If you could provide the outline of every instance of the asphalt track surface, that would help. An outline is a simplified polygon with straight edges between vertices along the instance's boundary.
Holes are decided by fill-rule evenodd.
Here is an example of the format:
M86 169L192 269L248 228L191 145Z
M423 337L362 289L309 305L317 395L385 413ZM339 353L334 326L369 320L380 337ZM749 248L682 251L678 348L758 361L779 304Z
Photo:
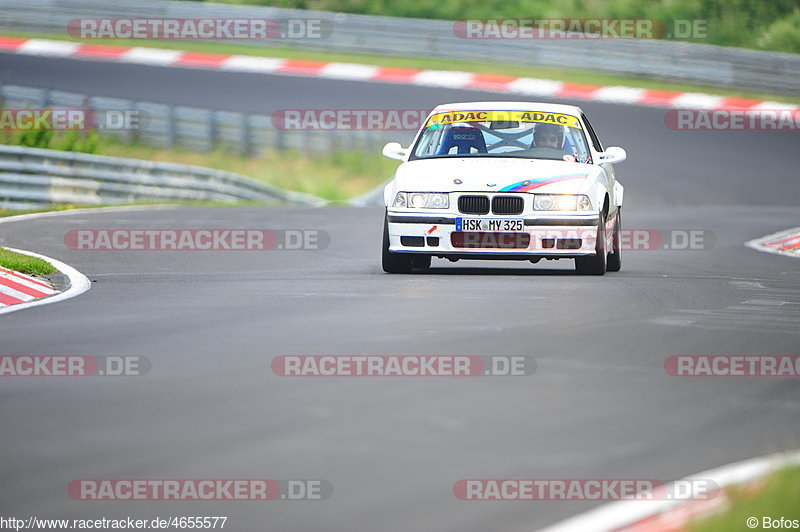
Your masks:
M574 275L571 261L530 263L448 262L435 259L429 274L383 275L379 262L381 208L168 208L82 213L0 224L0 244L46 254L73 265L94 281L92 290L69 301L5 315L0 321L0 354L144 355L153 363L147 376L118 378L8 378L1 380L0 515L76 518L229 515L227 529L275 531L530 531L597 505L592 502L464 502L452 496L453 483L465 478L643 478L669 480L745 458L800 447L800 386L792 378L677 378L664 373L664 358L680 354L798 355L800 328L800 262L744 248L746 240L800 224L797 133L674 132L664 128L663 110L593 103L582 105L606 145L625 146L630 158L616 169L626 188L623 222L627 229L702 230L713 234L713 246L700 250L627 251L621 272L593 278ZM0 55L0 76L4 82L257 112L286 108L418 108L450 101L514 99L500 94L382 84L132 66ZM224 478L327 479L335 488L330 500L309 502L77 502L66 496L69 481L84 478ZM282 378L270 372L271 358L284 355L410 354L528 355L538 360L537 372L529 377L429 378ZM252 228L325 230L332 242L324 250L252 252L92 252L68 250L63 241L67 230L86 229Z

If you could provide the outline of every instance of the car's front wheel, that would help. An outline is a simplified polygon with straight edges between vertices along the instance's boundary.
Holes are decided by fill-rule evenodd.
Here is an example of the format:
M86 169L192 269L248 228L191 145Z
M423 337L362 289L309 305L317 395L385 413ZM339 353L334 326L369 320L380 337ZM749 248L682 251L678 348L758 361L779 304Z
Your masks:
M621 231L621 216L620 209L618 209L615 220L612 239L612 249L607 258L607 271L612 272L617 272L621 270Z
M390 252L389 247L388 219L385 215L384 224L382 254L382 268L387 273L410 273L415 265L413 255L409 254Z
M601 213L599 220L597 231L596 246L596 255L575 258L575 266L577 273L585 275L604 275L607 269L607 256L608 252L606 243L605 226L606 217L605 213Z

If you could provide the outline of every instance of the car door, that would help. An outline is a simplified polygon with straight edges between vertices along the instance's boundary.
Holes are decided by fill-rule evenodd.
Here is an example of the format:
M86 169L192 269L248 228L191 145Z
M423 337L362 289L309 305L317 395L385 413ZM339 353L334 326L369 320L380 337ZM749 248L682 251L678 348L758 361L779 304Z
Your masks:
M612 164L602 163L598 166L602 167L605 178L605 183L609 196L609 214L613 214L618 204L616 196L616 181L614 169ZM604 150L598 137L584 113L581 117L584 124L594 151L601 154Z

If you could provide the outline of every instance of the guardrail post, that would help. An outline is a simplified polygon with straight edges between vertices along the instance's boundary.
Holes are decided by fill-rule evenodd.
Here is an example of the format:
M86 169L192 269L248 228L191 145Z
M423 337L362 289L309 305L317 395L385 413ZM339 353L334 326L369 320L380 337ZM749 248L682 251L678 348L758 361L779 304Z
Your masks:
M251 154L251 134L249 121L249 117L247 113L241 113L240 130L240 151L241 155L246 156Z
M275 129L275 143L274 147L276 151L284 151L286 142L285 135L285 131L281 129Z
M170 148L175 145L176 137L175 113L174 106L170 105L167 108L166 133L166 146Z
M207 134L208 150L210 151L214 150L216 127L216 111L212 109L209 113L207 128Z
M131 128L128 138L132 141L138 141L140 137L140 131L143 126L142 121L143 118L140 113L138 103L135 101L129 101L128 107L132 117L136 117L136 127Z

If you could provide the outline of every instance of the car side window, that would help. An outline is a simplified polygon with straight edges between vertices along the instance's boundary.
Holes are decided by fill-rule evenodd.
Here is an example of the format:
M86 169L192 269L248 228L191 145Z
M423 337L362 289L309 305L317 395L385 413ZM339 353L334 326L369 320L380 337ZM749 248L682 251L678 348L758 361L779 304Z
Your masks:
M592 127L585 115L582 115L582 119L586 125L591 140L594 148L598 153L604 151L598 137Z

